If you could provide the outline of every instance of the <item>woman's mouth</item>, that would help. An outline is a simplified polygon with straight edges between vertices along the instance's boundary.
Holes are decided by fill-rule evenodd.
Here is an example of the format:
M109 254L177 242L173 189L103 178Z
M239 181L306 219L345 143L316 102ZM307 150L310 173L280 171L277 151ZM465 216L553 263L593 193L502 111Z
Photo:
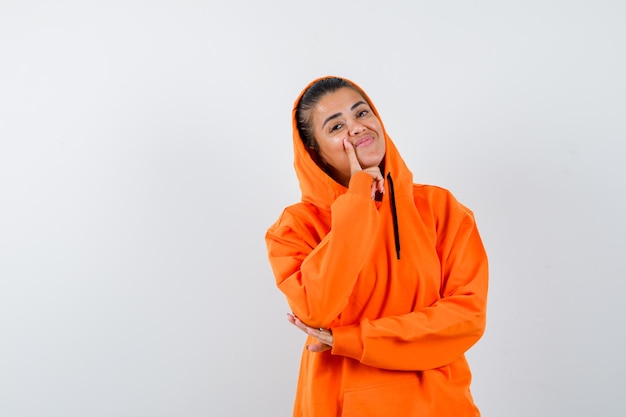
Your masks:
M354 148L361 146L366 146L372 143L373 143L374 139L372 136L367 136L363 138L362 138L355 142L354 146L356 147Z

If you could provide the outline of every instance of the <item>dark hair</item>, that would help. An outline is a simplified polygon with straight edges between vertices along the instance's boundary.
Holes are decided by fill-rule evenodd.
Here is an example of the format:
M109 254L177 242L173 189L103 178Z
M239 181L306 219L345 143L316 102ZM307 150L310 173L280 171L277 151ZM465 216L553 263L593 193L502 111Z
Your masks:
M363 95L359 89L347 80L337 77L330 77L321 79L312 84L304 93L297 104L295 117L299 134L306 148L315 152L313 157L318 156L318 143L314 136L312 124L312 110L324 95L337 91L342 88L350 88Z

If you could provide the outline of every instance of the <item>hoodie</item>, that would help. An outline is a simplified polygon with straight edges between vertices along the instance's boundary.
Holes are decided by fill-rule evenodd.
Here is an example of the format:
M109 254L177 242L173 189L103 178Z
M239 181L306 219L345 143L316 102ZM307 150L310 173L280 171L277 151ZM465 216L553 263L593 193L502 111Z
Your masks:
M294 115L299 96L293 110L294 165L302 194L301 202L286 208L265 235L268 255L278 289L283 292L293 313L308 326L332 329L333 348L319 354L303 348L293 416L302 417L448 416L461 417L481 415L470 394L471 374L464 353L480 339L485 327L488 274L487 258L472 212L441 187L414 184L412 174L384 129L386 151L384 159L385 192L380 200L371 198L372 177L363 171L353 175L347 188L334 181L312 160L299 135ZM308 336L305 346L316 341ZM372 110L380 120L379 112L372 106ZM371 104L366 94L357 87Z

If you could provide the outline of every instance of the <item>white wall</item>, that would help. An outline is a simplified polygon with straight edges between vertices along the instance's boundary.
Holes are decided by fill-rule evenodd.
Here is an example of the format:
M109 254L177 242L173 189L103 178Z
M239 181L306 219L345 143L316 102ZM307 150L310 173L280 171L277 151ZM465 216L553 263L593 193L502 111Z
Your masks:
M443 185L474 210L492 262L488 328L485 337L470 353L476 400L486 416L620 416L626 414L623 392L625 311L621 301L626 279L623 263L625 224L626 94L626 8L622 1L320 1L316 2L196 1L0 1L0 416L289 416L303 336L286 323L287 304L276 288L266 257L263 234L284 207L300 198L292 165L290 109L301 88L314 77L330 74L346 76L364 87L379 108L387 128L419 182Z

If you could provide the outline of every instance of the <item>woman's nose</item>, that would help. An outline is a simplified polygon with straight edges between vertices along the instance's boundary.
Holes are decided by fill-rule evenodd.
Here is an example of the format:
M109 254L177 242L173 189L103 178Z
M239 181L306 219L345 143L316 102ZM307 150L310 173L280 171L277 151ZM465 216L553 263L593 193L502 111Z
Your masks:
M360 133L364 131L366 129L365 128L362 124L357 121L352 121L349 126L349 131L351 135L355 135Z

